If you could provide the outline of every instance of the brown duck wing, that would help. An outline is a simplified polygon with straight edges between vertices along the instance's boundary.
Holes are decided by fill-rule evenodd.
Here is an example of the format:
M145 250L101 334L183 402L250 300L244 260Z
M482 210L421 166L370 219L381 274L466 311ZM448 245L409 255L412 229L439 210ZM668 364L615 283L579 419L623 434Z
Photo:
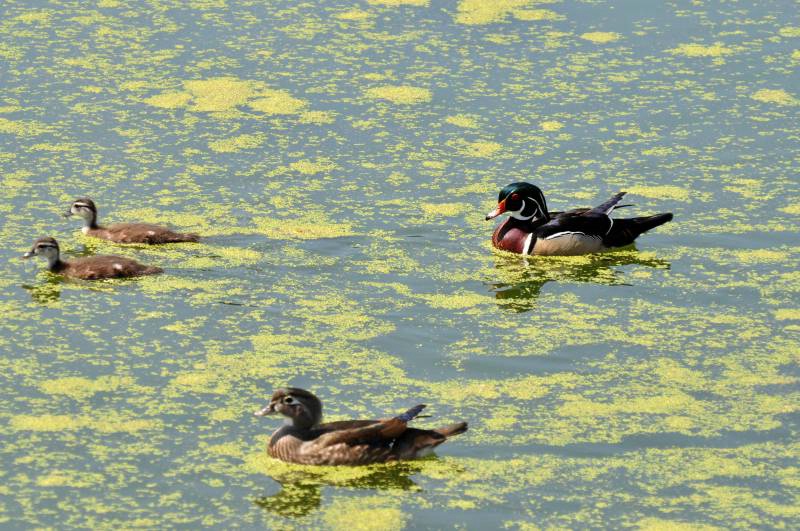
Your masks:
M111 255L87 257L69 261L64 271L69 276L90 280L110 278L119 278L158 273L162 270L159 268L143 265L129 258Z
M326 433L333 431L354 429L372 425L381 421L378 420L344 420L342 421L337 421L321 424L316 427L314 431L318 431L320 435Z
M152 244L186 242L195 242L199 240L199 236L195 234L184 234L173 231L165 227L157 225L144 223L122 223L109 226L105 228L108 238L121 243L143 243Z
M419 414L426 405L417 405L404 413L393 418L380 420L376 422L362 421L343 421L347 422L357 422L346 429L339 429L325 433L316 439L312 444L322 447L326 447L342 443L353 444L368 442L390 441L401 435L407 428L407 423Z

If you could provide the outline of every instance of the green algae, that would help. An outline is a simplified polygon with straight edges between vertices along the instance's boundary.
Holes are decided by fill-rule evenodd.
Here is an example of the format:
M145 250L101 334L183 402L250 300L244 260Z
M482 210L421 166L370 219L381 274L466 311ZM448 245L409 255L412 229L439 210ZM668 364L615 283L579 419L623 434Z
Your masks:
M243 134L233 137L214 141L209 143L209 149L216 152L223 153L228 153L237 152L246 149L252 149L257 148L262 145L265 140L264 135L252 134Z
M427 89L420 87L401 85L397 86L387 85L369 88L365 92L365 96L369 98L376 99L386 100L396 104L415 104L431 101L431 92Z
M526 9L537 2L530 0L501 0L494 2L484 2L480 0L459 0L456 21L462 24L473 25L480 25L501 22L509 15L513 15L516 19L529 21L542 20L557 20L562 17L552 10L542 9Z
M603 44L616 41L621 37L619 33L613 32L588 32L580 35L581 38L588 41L599 44Z
M682 44L675 48L667 51L670 53L677 55L682 55L688 57L721 57L721 56L733 53L732 49L723 45L720 43L716 43L712 45L704 45L696 43L692 43L688 44Z
M286 91L268 88L264 82L244 80L230 77L220 77L200 80L190 80L183 83L185 91L167 91L147 98L143 101L150 105L167 109L185 108L197 112L229 113L244 105L253 110L268 116L297 114L307 106L306 102L290 95Z
M755 100L762 102L790 106L800 105L800 100L785 90L783 89L760 89L754 93L751 97Z

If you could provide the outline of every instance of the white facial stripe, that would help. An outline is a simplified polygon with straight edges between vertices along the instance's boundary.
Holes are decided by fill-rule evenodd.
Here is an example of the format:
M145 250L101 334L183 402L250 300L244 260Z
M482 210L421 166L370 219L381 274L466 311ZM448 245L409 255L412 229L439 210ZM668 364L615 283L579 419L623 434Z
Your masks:
M520 209L515 211L507 211L510 217L520 220L529 220L535 216L535 213L529 216L524 216L520 213L525 210L525 200L522 200L522 205Z
M536 205L537 209L538 210L534 212L534 216L537 212L543 214L544 214L544 211L541 205L536 199L532 198L530 198Z

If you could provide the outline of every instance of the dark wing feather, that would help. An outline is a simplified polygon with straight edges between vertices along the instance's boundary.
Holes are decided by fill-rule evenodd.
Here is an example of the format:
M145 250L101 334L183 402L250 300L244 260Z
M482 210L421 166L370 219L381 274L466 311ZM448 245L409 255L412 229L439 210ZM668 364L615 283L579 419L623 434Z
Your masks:
M390 419L383 419L376 422L362 421L343 421L348 427L344 429L338 429L324 433L313 442L324 447L341 443L356 444L362 443L371 444L377 443L381 445L398 437L407 429L407 424L424 409L426 405L418 405L411 408L402 414Z
M573 211L563 213L537 229L535 234L538 239L544 239L559 233L567 233L571 232L584 234L588 236L593 236L602 237L609 231L612 225L611 219L607 216L587 209L581 211Z
M336 421L322 424L311 430L319 436L329 432L340 430L346 430L368 426L380 422L377 420L344 420L340 421Z

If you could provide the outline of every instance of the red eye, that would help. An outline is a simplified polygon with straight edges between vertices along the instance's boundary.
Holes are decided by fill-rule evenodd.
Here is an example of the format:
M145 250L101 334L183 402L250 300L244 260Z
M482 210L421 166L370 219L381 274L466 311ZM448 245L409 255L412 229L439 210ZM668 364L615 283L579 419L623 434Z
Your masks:
M515 193L514 192L511 196L511 199L514 200L518 200L519 198L519 194Z

